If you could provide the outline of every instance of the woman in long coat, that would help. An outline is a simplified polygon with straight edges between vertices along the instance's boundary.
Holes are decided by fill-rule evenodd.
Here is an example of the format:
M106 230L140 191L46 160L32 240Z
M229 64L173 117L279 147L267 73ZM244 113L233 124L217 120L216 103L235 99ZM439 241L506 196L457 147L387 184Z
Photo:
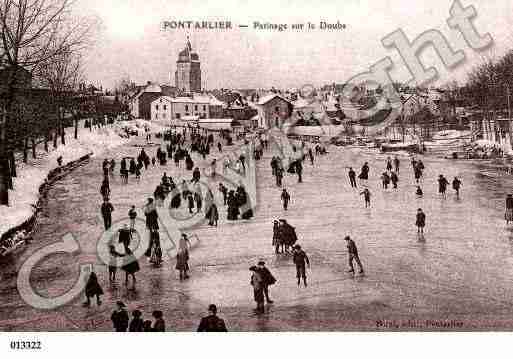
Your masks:
M238 203L233 190L232 189L229 193L228 198L227 205L228 203L228 208L227 219L230 220L237 220L240 212L239 209Z
M83 306L90 306L90 298L96 296L98 305L102 305L101 304L100 296L104 294L104 293L98 281L96 274L92 272L87 282L85 289L86 301Z
M187 249L185 249L181 248L178 252L176 258L176 266L175 268L179 271L179 275L180 279L181 280L189 278L188 274L187 273L189 269L188 261L189 259L189 254Z
M264 313L264 284L262 276L259 272L257 266L253 266L249 269L252 273L250 284L252 285L254 292L254 299L257 304L255 311L258 313Z
M126 264L124 264L122 268L125 272L126 275L125 280L125 284L128 285L128 278L130 274L132 277L133 282L134 286L136 281L135 273L137 273L140 269L140 268L139 264L132 251L128 248L126 248L126 253L124 257L124 260Z
M208 212L207 218L209 219L209 225L212 226L217 226L218 221L219 217L218 211L217 207L215 203L212 203Z
M273 226L273 233L272 244L274 248L275 246L275 253L279 254L280 252L279 248L281 244L282 248L283 246L282 242L280 238L280 233L279 222L275 220Z

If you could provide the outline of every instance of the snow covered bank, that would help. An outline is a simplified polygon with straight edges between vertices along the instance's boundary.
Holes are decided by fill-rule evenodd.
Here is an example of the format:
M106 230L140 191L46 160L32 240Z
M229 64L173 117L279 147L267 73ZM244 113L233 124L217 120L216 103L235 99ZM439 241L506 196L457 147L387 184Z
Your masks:
M116 147L124 143L129 140L119 137L120 129L118 125L94 130L92 132L87 129L80 129L77 141L69 135L66 140L66 145L61 145L57 148L52 150L48 153L39 153L39 158L30 161L26 164L20 163L17 168L17 178L13 178L14 184L14 190L9 192L10 202L10 206L0 206L0 239L5 234L12 229L22 225L31 219L36 212L36 207L39 197L39 188L46 180L49 173L58 167L57 158L62 157L62 164L65 166L89 154L94 156L99 155L106 150Z

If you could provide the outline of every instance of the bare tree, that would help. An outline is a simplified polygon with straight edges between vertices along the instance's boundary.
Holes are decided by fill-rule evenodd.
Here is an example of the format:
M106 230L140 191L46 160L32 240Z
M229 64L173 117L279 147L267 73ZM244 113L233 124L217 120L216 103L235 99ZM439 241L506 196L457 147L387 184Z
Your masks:
M36 75L42 84L50 90L51 97L56 111L58 132L61 138L61 143L65 145L65 138L64 123L66 113L74 118L75 132L75 138L78 138L78 111L76 99L76 92L83 78L82 67L82 58L80 52L74 52L66 51L57 55L49 61L43 63L38 66Z
M36 73L53 59L66 53L74 53L84 49L95 25L94 22L74 16L72 12L75 0L2 0L0 4L1 48L1 57L3 61L3 65L9 68L7 83L2 92L3 102L3 119L0 130L0 205L9 205L7 186L10 176L9 164L7 157L9 149L5 140L10 136L9 130L15 127L16 117L12 110L14 104L16 100L18 76L23 69Z

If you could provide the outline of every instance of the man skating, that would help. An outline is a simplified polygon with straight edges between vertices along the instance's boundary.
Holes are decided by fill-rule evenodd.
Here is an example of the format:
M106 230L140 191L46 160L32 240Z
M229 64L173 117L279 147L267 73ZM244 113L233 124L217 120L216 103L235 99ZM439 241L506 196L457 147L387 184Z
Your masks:
M300 286L300 281L302 277L304 285L307 288L306 265L310 268L310 264L309 259L306 253L302 250L300 245L296 245L292 248L294 249L293 254L293 261L296 266L297 285Z
M348 252L349 256L349 264L350 270L347 272L352 273L354 273L353 259L355 261L359 267L359 273L363 275L364 271L361 262L359 258L358 251L355 242L348 236L347 235L344 239L347 243Z
M359 194L364 196L365 205L365 208L370 208L371 206L371 194L369 190L369 189L365 188L364 191Z
M106 199L105 199L103 204L101 206L101 212L104 222L104 226L106 231L107 230L111 227L112 223L112 213L114 210L114 208L110 202Z
M262 277L264 294L266 301L268 304L272 304L273 302L269 297L269 291L268 287L276 283L276 279L275 278L270 271L265 265L265 261L259 261L258 263L258 267L257 267Z
M285 211L288 210L288 205L290 201L290 195L285 188L284 188L281 195L281 199L283 203L283 207Z
M356 172L352 169L354 168L350 168L348 174L350 181L350 183L352 188L357 188L356 177Z
M217 316L217 308L215 304L210 304L208 308L209 315L201 319L197 332L227 332L227 329L224 320Z

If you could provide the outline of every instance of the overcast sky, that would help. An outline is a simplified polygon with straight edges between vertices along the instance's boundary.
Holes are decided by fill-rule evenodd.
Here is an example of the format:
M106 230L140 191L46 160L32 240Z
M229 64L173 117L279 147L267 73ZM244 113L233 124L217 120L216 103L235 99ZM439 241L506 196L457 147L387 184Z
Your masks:
M410 39L429 29L438 29L446 35L455 49L464 50L468 60L455 70L448 73L428 49L423 57L428 65L436 65L441 71L441 83L453 79L464 82L469 69L485 59L497 57L513 47L513 35L511 29L513 22L513 2L509 0L461 0L464 6L474 5L479 13L474 23L479 32L492 34L495 45L485 53L476 53L467 47L459 34L449 28L446 22L452 2L448 0L417 1L413 0L366 0L294 1L272 0L245 1L229 0L217 1L207 0L81 0L77 10L82 14L98 16L104 24L96 39L96 45L87 58L86 75L92 82L111 87L124 75L139 83L150 81L169 84L170 74L173 84L178 52L183 49L188 35L201 60L203 85L210 88L298 87L305 84L343 83L386 56L390 56L396 65L391 77L398 81L408 81L409 75L395 51L385 49L380 42L383 37L399 28L403 29ZM332 23L338 21L347 24L346 30L282 31L252 29L253 22L285 24L313 22L317 26L321 20ZM162 30L162 22L174 20L232 21L236 27L231 30ZM238 24L248 24L249 28L238 28Z

